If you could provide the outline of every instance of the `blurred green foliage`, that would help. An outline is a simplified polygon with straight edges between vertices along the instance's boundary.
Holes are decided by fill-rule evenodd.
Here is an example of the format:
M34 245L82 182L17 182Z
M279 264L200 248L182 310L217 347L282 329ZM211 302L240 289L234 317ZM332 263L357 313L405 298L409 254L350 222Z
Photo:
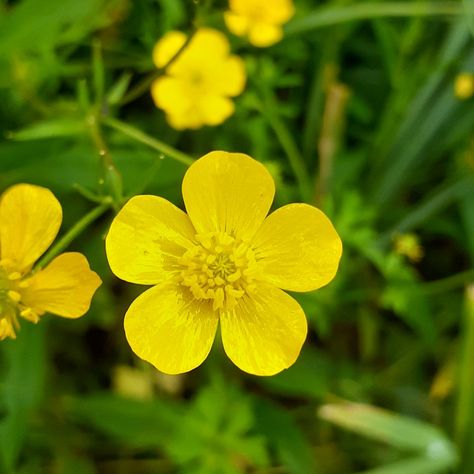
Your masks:
M143 85L154 72L150 54L154 44L167 30L207 25L226 31L222 18L226 1L184 0L1 0L0 9L0 189L23 181L50 187L64 205L63 233L110 195L117 209L124 198L141 193L159 194L182 206L180 184L188 160L216 149L245 152L266 164L277 182L276 205L302 200L319 205L331 216L345 245L339 276L327 287L313 294L296 295L309 318L310 333L301 356L292 368L272 378L256 378L240 372L226 360L218 343L206 363L188 375L164 376L133 356L125 340L121 319L138 290L115 280L107 265L102 241L113 216L112 208L69 245L84 252L104 281L88 315L75 322L46 316L37 327L25 322L17 340L0 343L0 472L21 474L158 473L340 474L358 472L381 474L474 473L474 100L457 100L452 88L457 73L474 71L472 12L463 10L463 2L296 0L296 15L286 27L285 40L268 49L256 49L229 34L234 52L245 59L249 81L232 117L221 126L179 133L168 126ZM405 233L415 233L423 255L415 259L396 251L396 241Z

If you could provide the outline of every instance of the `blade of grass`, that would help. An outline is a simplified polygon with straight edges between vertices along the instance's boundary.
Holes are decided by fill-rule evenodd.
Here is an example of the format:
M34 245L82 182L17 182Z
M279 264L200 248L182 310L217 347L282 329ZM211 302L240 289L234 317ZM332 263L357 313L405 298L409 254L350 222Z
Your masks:
M462 332L462 347L459 358L458 389L458 395L455 424L456 432L456 440L461 451L462 457L462 472L468 474L474 472L474 453L472 446L474 427L474 321L474 283L472 283L466 288L465 301L464 318ZM474 274L472 280L474 282Z
M386 17L438 16L459 15L464 12L462 5L457 2L385 2L381 3L367 2L345 6L322 8L314 11L303 17L297 18L289 23L285 29L285 35L291 35L298 34L324 27L352 21Z

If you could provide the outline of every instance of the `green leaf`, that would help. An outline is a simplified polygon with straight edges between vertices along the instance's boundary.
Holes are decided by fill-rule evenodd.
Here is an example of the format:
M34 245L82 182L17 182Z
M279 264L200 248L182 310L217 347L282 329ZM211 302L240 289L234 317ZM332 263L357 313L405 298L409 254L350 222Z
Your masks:
M279 460L290 474L306 474L310 473L315 474L319 472L315 463L308 440L304 436L300 430L296 422L287 411L281 408L272 402L261 399L255 399L255 413L258 430L266 437L270 445L276 449Z
M457 461L457 452L454 446L438 428L430 424L369 405L347 402L323 405L318 411L320 417L343 428L358 434L389 445L400 450L419 452L432 459L444 465L454 466Z
M104 393L85 397L71 398L67 400L66 409L70 417L82 423L92 427L110 436L125 442L129 445L142 448L156 448L167 441L180 421L181 409L175 404L156 399L152 401L140 401L122 398L111 394Z
M17 141L22 141L35 140L47 138L78 135L86 132L86 124L84 119L72 119L64 118L62 119L56 119L40 122L29 126L25 128L12 133L11 138Z
M44 336L45 326L44 322L36 326L28 322L24 322L15 340L4 341L1 346L7 363L7 371L5 377L2 381L0 392L1 401L6 410L5 415L0 421L0 467L3 466L3 472L11 472L14 468L21 451L31 415L38 406L42 398L45 379L45 351Z

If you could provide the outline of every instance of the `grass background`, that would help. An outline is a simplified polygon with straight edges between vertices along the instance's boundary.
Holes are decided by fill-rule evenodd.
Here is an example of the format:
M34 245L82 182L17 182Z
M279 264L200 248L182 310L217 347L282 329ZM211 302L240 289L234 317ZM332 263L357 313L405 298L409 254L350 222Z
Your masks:
M148 193L161 195L182 206L180 183L186 167L181 161L218 149L245 152L267 165L277 182L276 206L302 200L319 205L330 215L344 242L344 255L337 278L324 290L297 296L307 314L311 332L295 366L275 377L259 378L243 374L226 359L218 342L205 364L186 376L164 376L133 355L125 340L122 323L125 310L142 288L120 283L107 268L103 240L114 211L105 212L68 247L85 253L104 281L87 316L74 322L47 316L36 326L24 321L18 339L0 344L0 473L123 474L172 473L197 474L339 474L360 472L382 474L474 473L474 100L457 100L452 89L460 72L474 72L474 45L468 1L296 1L296 15L286 26L285 40L268 49L257 49L228 33L234 52L245 59L248 76L246 91L236 99L236 113L221 126L177 133L166 124L163 113L154 107L146 85L155 72L150 55L155 42L170 28L188 32L200 24L226 31L222 16L226 1L150 0L1 0L0 11L0 189L20 181L47 186L60 198L64 212L63 234L106 198ZM423 248L423 258L415 263L399 253L394 242L404 233L416 233ZM109 153L105 158L98 153L105 143ZM110 157L115 168L105 166Z

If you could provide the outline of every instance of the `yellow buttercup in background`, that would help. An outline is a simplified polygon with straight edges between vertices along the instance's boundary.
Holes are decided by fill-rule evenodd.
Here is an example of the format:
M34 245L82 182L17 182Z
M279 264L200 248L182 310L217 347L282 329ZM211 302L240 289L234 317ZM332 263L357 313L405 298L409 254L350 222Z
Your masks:
M167 120L174 129L196 129L206 125L214 126L222 123L235 112L232 99L243 91L246 80L245 66L241 58L230 54L229 42L223 33L209 28L201 28L196 32L187 45L185 45L187 38L184 33L177 31L170 32L157 42L153 52L154 63L159 68L165 67L179 51L179 54L166 69L165 74L154 81L151 90L152 96L156 105L165 111Z
M318 208L305 204L288 204L267 215L273 200L275 189L273 178L262 164L246 155L216 151L206 155L190 166L183 180L182 189L187 214L168 201L158 196L136 196L128 201L113 221L106 240L106 252L112 271L120 278L129 282L152 286L133 302L125 317L126 336L134 352L163 372L173 374L189 371L202 363L210 351L219 322L225 351L231 360L244 371L258 375L273 375L292 365L298 357L307 333L306 318L300 305L281 289L300 292L315 290L329 283L335 277L342 251L341 241L329 219Z
M60 203L47 188L25 184L21 184L10 187L1 195L0 208L0 339L15 338L20 325L19 320L23 318L35 323L39 321L40 317L46 312L67 318L77 318L86 313L89 308L91 299L101 282L97 274L90 270L87 260L82 254L75 252L64 253L56 257L44 268L36 272L32 272L33 265L52 243L58 233L62 220L62 211Z
M294 6L292 0L229 0L229 11L225 12L225 21L228 28L231 32L238 36L247 36L250 43L258 47L265 47L273 45L282 39L283 35L283 31L282 27L294 14Z

